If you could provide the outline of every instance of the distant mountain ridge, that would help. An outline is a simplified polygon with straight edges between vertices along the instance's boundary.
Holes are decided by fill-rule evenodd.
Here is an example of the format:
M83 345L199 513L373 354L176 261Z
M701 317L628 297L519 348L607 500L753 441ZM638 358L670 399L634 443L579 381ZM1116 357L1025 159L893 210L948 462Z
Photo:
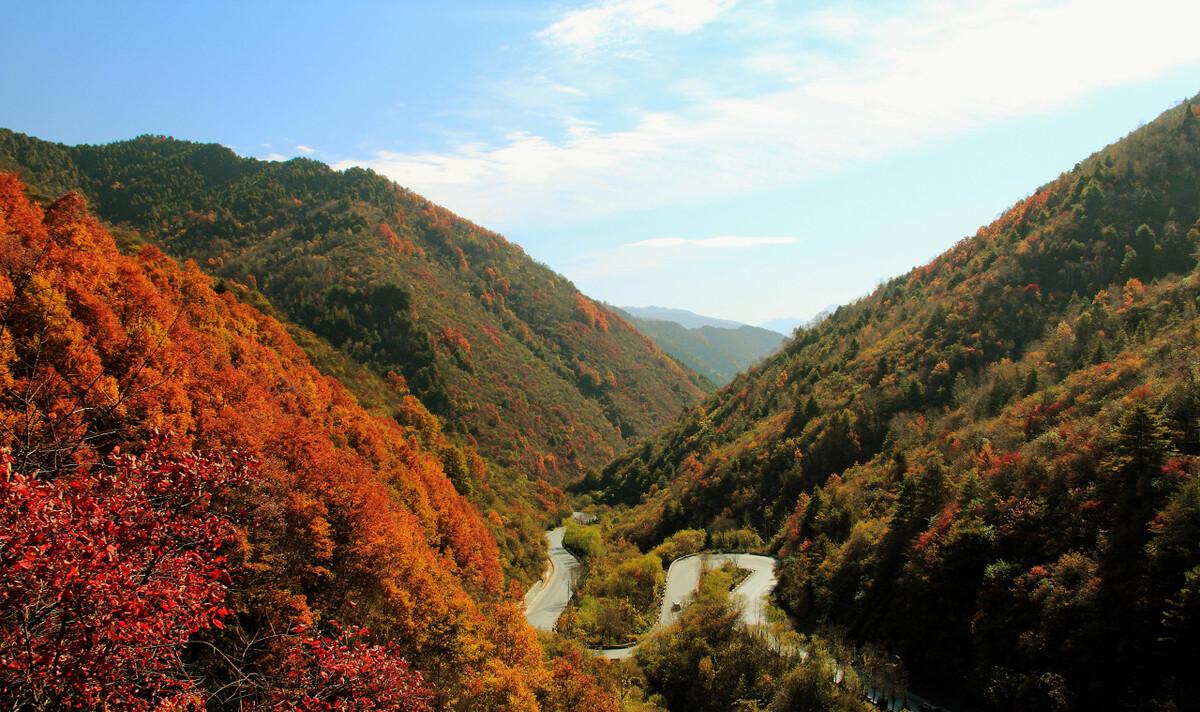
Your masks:
M627 313L628 319L641 331L648 336L665 352L689 368L705 377L718 387L726 384L735 376L778 349L786 339L780 333L743 324L733 327L723 327L706 324L689 329L676 321L642 318ZM687 312L682 312L702 320L709 318ZM678 313L684 310L664 310Z
M624 312L637 318L673 322L688 329L694 329L706 326L731 329L736 329L746 324L740 322L701 315L684 309L655 306L635 307L617 307Z
M773 331L784 335L789 336L800 326L807 324L808 320L795 317L781 317L764 322L760 326L761 328Z
M810 318L792 317L782 317L769 320L756 326L737 321L717 318L696 313L685 309L654 306L634 307L624 306L616 308L629 315L641 319L672 322L688 329L696 329L706 326L729 329L737 329L744 326L770 331L790 338L797 328L812 325L821 321L836 311L839 305L832 303Z
M771 330L790 338L797 328L812 326L830 316L838 309L839 305L831 303L813 316L806 319L797 317L783 317L770 320L759 325L761 328Z

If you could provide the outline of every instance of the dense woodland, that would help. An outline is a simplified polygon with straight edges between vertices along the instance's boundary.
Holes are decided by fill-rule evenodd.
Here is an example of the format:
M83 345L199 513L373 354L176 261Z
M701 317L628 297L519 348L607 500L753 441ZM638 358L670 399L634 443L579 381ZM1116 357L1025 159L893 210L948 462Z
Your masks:
M782 349L697 405L706 380L676 363L626 321L505 241L366 170L334 171L315 161L259 162L218 147L150 136L111 145L67 147L0 130L0 198L0 699L17 708L221 708L537 710L862 709L861 669L899 652L915 686L991 709L1185 709L1199 696L1200 642L1200 110L1195 99L1089 158L941 256L797 333ZM666 563L702 548L771 551L781 558L777 601L813 639L743 628L728 594L737 571L710 572L678 625L645 638L633 662L595 661L581 646L627 642L652 626ZM570 510L562 485L606 515L599 527L572 526L565 543L584 559L584 577L556 635L539 639L525 623L519 597L543 564L542 528Z
M503 465L517 464L554 482L568 481L608 460L627 438L646 434L700 396L694 375L680 368L613 312L583 296L569 283L499 235L464 220L372 172L359 169L338 172L307 158L278 163L242 158L224 147L151 136L108 145L67 147L0 130L0 160L20 169L27 183L54 195L72 189L85 194L103 220L136 228L176 258L196 260L207 272L257 289L291 321L305 327L382 376L394 371L432 411L478 442L481 453Z
M89 199L92 209L132 243L150 242L177 259L193 259L224 288L284 321L321 371L343 380L366 406L409 424L408 392L442 420L452 442L480 454L497 473L487 494L462 458L450 469L457 487L482 508L498 512L504 522L491 530L501 541L509 571L528 583L541 570L541 529L558 509L538 504L548 498L562 498L546 485L561 486L606 463L629 439L648 435L702 396L702 379L678 365L616 313L580 294L567 280L539 264L501 236L466 221L371 172L357 169L338 172L317 161L299 159L278 164L239 157L227 148L152 136L101 146L67 147L0 129L0 167L14 169L45 200L75 189Z
M1187 102L1083 162L926 266L915 269L795 336L780 354L738 378L662 434L625 453L589 483L602 501L635 505L623 533L646 548L684 527L755 528L783 559L779 599L805 625L838 624L859 640L883 641L902 653L918 682L1000 709L1184 709L1200 696L1195 672L1200 666L1200 482L1196 473L1200 444L1200 272L1200 106Z
M181 266L152 246L126 256L77 194L68 194L43 209L26 198L23 185L11 174L0 174L0 441L0 609L0 700L19 709L188 707L199 698L215 708L251 704L309 709L577 709L553 702L562 685L590 688L590 678L573 665L548 661L521 612L518 589L506 589L498 547L479 512L451 483L461 467L486 486L484 461L450 442L417 398L404 397L405 420L369 415L337 380L320 374L278 321L247 305L191 264Z

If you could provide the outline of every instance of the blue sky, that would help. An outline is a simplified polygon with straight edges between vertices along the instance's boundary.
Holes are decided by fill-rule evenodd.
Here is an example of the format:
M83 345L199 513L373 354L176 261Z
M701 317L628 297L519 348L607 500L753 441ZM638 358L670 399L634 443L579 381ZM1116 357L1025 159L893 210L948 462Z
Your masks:
M1 28L0 125L67 143L113 141L148 132L221 143L258 158L314 157L337 166L365 165L514 240L595 297L617 304L674 306L755 324L779 316L805 316L868 292L878 281L926 261L1044 182L1200 89L1200 3L1159 0L812 2L701 0L602 0L598 2L358 2L118 3L10 2Z

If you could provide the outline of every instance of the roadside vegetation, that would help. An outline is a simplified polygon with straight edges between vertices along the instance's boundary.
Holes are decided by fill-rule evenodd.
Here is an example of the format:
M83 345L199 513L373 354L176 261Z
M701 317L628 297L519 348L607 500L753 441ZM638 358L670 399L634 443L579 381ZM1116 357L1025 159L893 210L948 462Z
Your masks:
M752 530L734 529L711 533L704 530L681 530L645 554L635 545L613 534L612 526L619 520L607 515L601 524L583 524L569 519L565 525L563 545L581 561L573 599L556 626L559 633L593 648L627 646L652 629L658 619L667 569L673 560L706 551L731 551L746 552L762 550L762 539ZM734 568L732 589L751 573Z
M668 708L702 711L751 710L802 712L854 712L872 709L865 701L865 687L853 669L840 667L828 646L816 639L805 639L795 634L776 636L771 626L751 631L740 620L736 600L730 595L737 571L734 567L719 567L705 572L692 602L684 610L677 625L658 632L639 647L635 660L645 676L650 698Z
M671 627L655 631L668 567L675 559L705 552L763 550L763 541L750 530L728 529L714 533L701 529L680 530L646 553L619 536L622 512L607 509L598 523L584 524L572 520L565 523L564 546L582 562L573 600L557 623L558 636L545 636L543 645L552 657L572 661L578 674L595 676L595 683L620 700L622 710L649 712L653 710L840 711L873 709L871 700L900 705L907 685L907 672L897 656L875 643L857 647L840 628L821 627L806 635L796 631L783 608L768 605L765 624L750 629L740 618L742 601L732 593L752 572L728 562L704 570L698 588L685 604L678 621ZM573 651L635 644L641 644L630 659L602 662L588 654L578 659Z
M729 580L729 591L731 592L735 589L750 576L753 572L748 569L740 568L731 562L726 561L714 570L721 572L727 576Z
M683 529L673 534L652 550L661 557L665 565L678 558L704 551L750 553L761 553L765 549L763 540L754 530L743 528L726 528L711 531L703 529Z
M600 526L568 522L564 536L564 546L578 557L582 564L575 594L570 605L559 620L558 629L562 635L579 641L590 647L611 647L631 644L640 635L654 625L665 578L663 560L655 553L641 553L636 546L623 540L605 541Z

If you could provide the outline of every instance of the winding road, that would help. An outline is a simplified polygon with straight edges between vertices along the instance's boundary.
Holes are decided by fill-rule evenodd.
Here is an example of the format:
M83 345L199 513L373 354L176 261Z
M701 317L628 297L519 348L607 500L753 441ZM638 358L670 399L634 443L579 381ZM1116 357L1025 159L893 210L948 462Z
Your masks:
M777 561L771 557L749 554L704 553L682 557L672 562L668 568L660 614L654 629L669 627L678 619L681 611L673 610L675 602L679 602L682 607L686 606L697 589L702 571L729 562L752 573L731 591L735 601L740 605L742 621L748 626L755 626L766 622L767 598L777 583L775 571ZM630 647L592 651L599 656L609 659L621 659L631 657L637 649L635 645Z
M549 565L541 580L533 585L525 596L525 613L528 623L537 630L552 631L557 621L573 595L576 572L580 566L580 562L563 547L564 526L545 533L549 557Z
M765 623L769 595L777 584L776 570L777 562L773 557L750 554L703 553L685 556L671 562L667 572L661 609L654 630L671 626L681 613L672 609L677 601L685 608L698 586L701 574L706 568L733 562L737 567L752 572L732 592L742 609L741 618L748 627ZM564 526L546 533L549 561L547 572L525 595L525 614L530 626L542 631L551 631L572 597L580 562L563 546ZM624 659L634 656L637 645L622 648L591 650L595 655L608 659ZM915 709L926 700L908 692L906 698L909 709Z
M671 562L667 572L662 603L655 629L664 628L674 623L681 612L672 610L675 601L686 607L697 588L701 574L706 567L719 566L728 561L752 573L731 592L742 605L742 620L750 627L764 622L768 596L777 583L775 572L776 562L772 557L748 554L716 554L691 554ZM565 528L560 527L546 533L549 561L547 572L525 595L525 616L530 625L538 630L551 631L573 595L575 578L581 563L562 546ZM597 655L611 659L629 658L636 651L636 646L594 651Z

